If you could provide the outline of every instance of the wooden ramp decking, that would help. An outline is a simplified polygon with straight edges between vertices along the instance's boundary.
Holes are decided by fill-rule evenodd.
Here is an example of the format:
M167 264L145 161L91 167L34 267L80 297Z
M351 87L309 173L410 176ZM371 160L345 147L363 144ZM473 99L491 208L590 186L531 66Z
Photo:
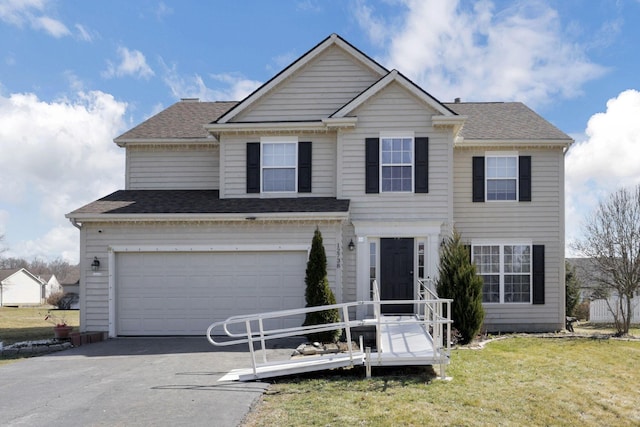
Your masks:
M439 365L448 364L449 360L443 349L439 350L434 349L433 339L422 323L417 322L415 316L381 316L380 322L374 321L366 323L379 327L379 348L367 355L362 351L314 356L297 357L288 360L257 365L255 370L252 368L232 370L218 381L248 381L266 378L354 366L368 365L373 366L406 366Z

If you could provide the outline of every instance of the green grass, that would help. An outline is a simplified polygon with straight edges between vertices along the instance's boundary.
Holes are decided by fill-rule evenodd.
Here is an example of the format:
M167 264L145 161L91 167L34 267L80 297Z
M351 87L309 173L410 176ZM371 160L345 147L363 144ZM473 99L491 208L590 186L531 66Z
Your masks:
M505 425L567 425L598 426L605 425L628 426L640 424L640 413L638 385L640 381L640 342L583 338L539 338L518 336L488 343L483 350L458 349L453 351L447 374L453 377L453 381L436 381L432 371L423 369L373 369L373 378L365 380L363 369L357 369L276 380L257 407L245 421L245 426L374 426L477 425L482 426Z
M0 307L0 340L6 346L17 342L34 340L49 339L54 337L53 328L54 325L43 320L49 310L48 306L43 307L22 307L18 308L6 307ZM68 325L77 328L79 325L79 311L75 310L52 310L51 312L57 316L62 317L66 320Z

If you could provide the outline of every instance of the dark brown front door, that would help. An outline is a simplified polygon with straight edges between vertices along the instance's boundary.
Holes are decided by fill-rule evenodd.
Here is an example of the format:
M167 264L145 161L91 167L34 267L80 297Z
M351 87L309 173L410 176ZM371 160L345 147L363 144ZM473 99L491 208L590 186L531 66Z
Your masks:
M380 245L380 292L382 300L410 300L414 299L414 274L413 270L414 262L413 256L414 250L414 238L382 238ZM387 304L382 306L382 312L389 314L400 314L413 313L414 308L412 304Z

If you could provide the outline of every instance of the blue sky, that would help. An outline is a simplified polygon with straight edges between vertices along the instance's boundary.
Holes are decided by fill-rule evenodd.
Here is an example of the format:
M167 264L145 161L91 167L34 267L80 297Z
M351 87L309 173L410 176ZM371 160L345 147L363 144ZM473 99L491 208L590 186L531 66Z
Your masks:
M113 138L183 97L198 97L203 100L239 100L332 33L337 33L389 69L398 69L442 102L460 97L465 101L523 101L577 141L566 156L567 241L579 237L581 221L607 193L620 187L640 184L640 31L640 0L487 1L403 0L160 1L0 0L0 234L4 234L5 256L78 261L79 233L64 217L65 213L124 186L124 152L113 144Z

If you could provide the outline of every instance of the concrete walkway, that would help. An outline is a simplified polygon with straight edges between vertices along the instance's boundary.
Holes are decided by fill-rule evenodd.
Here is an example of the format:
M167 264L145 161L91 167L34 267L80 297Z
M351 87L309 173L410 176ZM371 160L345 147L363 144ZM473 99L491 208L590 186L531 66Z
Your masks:
M0 366L0 426L49 426L54 425L77 426L181 426L237 426L267 387L266 382L226 383L217 381L231 369L250 366L250 359L246 345L230 347L214 347L203 338L182 337L178 338L121 338L84 346ZM290 342L268 351L276 357L288 356L299 342Z

